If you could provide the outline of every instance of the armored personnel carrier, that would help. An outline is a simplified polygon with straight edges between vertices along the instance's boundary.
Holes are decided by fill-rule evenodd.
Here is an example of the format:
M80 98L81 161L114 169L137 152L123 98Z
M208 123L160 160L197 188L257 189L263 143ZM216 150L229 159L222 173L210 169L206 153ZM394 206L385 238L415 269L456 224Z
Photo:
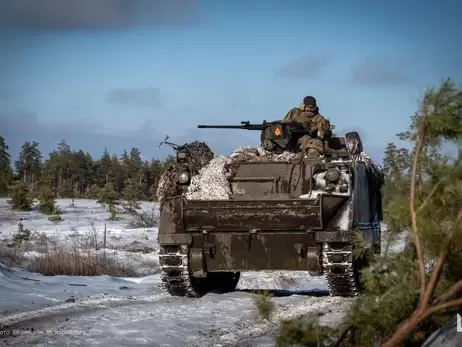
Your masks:
M229 199L215 200L189 200L182 194L191 182L190 164L192 159L186 147L182 146L177 147L177 164L176 183L180 193L168 197L162 202L159 228L160 262L162 280L165 288L170 294L176 296L199 297L210 291L226 292L234 290L238 283L241 272L252 270L302 270L313 276L325 276L331 296L354 296L360 291L359 272L364 265L362 261L353 257L354 243L352 234L358 231L376 252L380 252L382 209L381 187L384 181L381 169L363 156L362 142L358 133L353 132L341 137L334 137L325 143L325 151L318 157L305 157L297 145L298 138L309 133L310 124L265 121L259 125L243 121L241 125L199 125L198 128L219 128L257 130L261 132L261 146L267 151L273 153L291 152L300 154L289 160L240 161L234 164L234 176L228 180L232 191Z

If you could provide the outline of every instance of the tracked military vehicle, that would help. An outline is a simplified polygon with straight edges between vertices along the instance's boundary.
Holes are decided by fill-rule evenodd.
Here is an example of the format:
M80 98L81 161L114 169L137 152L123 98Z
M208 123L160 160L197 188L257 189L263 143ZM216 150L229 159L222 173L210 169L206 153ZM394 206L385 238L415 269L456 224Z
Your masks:
M325 141L325 152L321 156L307 158L301 153L297 141L302 135L310 133L310 123L264 122L258 125L243 121L241 125L199 125L198 128L219 128L257 130L261 132L261 147L272 153L300 153L295 158L285 161L268 160L262 161L244 161L235 163L233 176L229 181L232 193L227 200L188 200L182 193L166 198L161 207L159 234L161 276L165 289L173 296L199 297L210 291L226 292L234 290L238 283L241 272L252 270L302 270L313 276L322 276L326 278L330 294L336 296L355 296L360 290L359 271L364 264L353 257L354 244L352 240L352 234L359 231L376 252L380 251L382 208L381 187L384 179L381 169L364 158L362 144L359 134L354 132ZM191 181L190 163L192 159L186 147L178 146L176 155L178 171L176 175L178 191L186 191Z

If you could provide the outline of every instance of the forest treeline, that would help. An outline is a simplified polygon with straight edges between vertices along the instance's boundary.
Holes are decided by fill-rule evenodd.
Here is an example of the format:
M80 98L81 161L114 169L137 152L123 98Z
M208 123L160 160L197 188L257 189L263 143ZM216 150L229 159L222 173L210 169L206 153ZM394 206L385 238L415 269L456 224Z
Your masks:
M142 160L139 149L134 147L129 151L125 150L121 155L111 154L106 148L99 158L94 158L87 152L71 148L64 138L57 144L57 148L47 155L41 153L39 142L25 142L22 147L17 160L13 160L9 152L9 148L4 138L0 135L0 196L6 196L11 194L12 187L20 184L22 188L26 188L30 196L37 196L43 188L53 192L54 198L97 198L99 189L109 186L121 197L128 192L136 192L138 200L156 201L156 191L159 179L164 169L175 157L170 156L163 160L154 159L150 161Z

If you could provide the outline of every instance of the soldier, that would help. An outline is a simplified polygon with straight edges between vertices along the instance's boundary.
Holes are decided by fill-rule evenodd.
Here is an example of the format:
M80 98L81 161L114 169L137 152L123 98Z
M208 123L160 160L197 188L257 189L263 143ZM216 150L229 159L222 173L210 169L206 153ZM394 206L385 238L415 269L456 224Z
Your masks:
M330 127L330 123L326 118L319 114L319 109L316 103L316 99L311 96L306 96L303 100L299 107L294 108L289 111L282 121L311 122L311 132L316 133L318 137L314 138L309 135L305 135L298 140L301 150L312 156L319 156L324 150L324 146L323 141L329 139L332 134Z

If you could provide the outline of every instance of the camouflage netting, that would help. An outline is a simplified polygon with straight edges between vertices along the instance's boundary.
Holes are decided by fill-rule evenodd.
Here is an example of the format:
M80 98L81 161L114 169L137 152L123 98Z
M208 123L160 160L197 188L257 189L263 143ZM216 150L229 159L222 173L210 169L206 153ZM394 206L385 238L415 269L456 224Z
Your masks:
M198 174L192 178L191 183L185 195L186 199L198 200L211 199L209 200L227 199L231 191L229 185L226 168L230 163L232 159L222 156L218 156L211 160L208 165L203 168Z
M239 146L229 157L221 156L215 156L207 145L204 143L195 142L194 150L190 150L192 158L195 160L192 175L193 175L190 186L186 189L174 184L177 180L179 172L179 168L176 164L170 165L162 175L157 192L157 196L160 203L167 197L184 194L186 198L191 199L203 200L210 199L228 199L231 192L230 181L235 174L239 163L247 161L264 161L269 160L286 161L297 157L297 154L286 152L279 154L274 154L261 148L253 148L249 146Z
M193 177L191 184L185 196L189 199L200 200L209 200L228 199L231 193L230 180L233 178L240 163L252 161L285 161L297 157L297 154L286 152L279 154L274 154L261 148L253 148L249 146L239 146L229 157L219 156L210 161L210 163L201 170L197 176Z
M167 167L160 179L156 194L159 202L162 204L163 200L168 197L184 194L186 189L176 184L180 170L180 166L175 162ZM197 175L202 168L208 164L214 158L214 154L206 143L197 141L184 144L188 149L191 160L191 168L193 176Z

